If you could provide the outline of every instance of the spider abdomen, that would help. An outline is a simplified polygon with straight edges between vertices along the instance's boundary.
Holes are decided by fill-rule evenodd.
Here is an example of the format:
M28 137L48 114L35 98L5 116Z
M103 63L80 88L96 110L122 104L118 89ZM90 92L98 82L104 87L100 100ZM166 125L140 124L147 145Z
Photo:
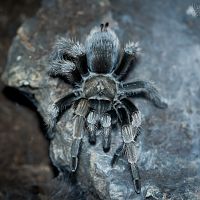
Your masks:
M109 73L113 71L116 67L120 59L120 44L118 38L115 33L111 29L107 29L99 30L99 28L95 29L93 29L87 39L86 42L85 47L86 45L86 51L88 66L91 72L108 74Z

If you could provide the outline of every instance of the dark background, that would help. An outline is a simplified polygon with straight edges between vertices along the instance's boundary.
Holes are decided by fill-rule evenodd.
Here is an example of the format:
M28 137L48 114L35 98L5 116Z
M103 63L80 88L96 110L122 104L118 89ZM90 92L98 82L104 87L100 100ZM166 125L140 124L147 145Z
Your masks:
M4 86L2 82L0 82L0 156L0 199L27 199L25 193L34 193L36 187L39 183L47 181L52 178L52 170L48 156L48 142L45 138L41 130L41 123L30 102L23 97L20 93L13 89ZM5 1L0 1L0 74L2 74L4 68L5 68L7 56L12 40L15 35L18 28L26 19L34 15L40 6L41 2L38 0L7 0Z

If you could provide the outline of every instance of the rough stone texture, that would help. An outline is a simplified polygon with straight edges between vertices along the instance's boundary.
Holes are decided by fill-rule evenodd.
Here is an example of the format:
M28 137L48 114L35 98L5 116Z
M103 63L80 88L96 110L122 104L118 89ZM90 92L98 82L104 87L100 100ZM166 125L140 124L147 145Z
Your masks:
M199 68L200 62L200 18L189 15L187 11L191 4L189 0L163 1L156 0L152 2L145 0L124 1L120 0L114 1L84 1L84 6L78 1L51 0L43 2L43 5L35 17L27 21L20 27L11 47L6 70L3 75L3 79L6 84L25 92L29 96L44 119L48 103L51 103L71 90L69 86L58 80L47 78L46 71L48 64L48 57L51 47L57 36L66 34L83 41L91 28L103 21L109 21L118 34L120 40L124 43L130 40L140 41L144 53L135 69L129 72L127 79L139 78L153 81L159 86L161 94L167 98L169 106L168 110L160 110L154 107L150 103L143 100L134 100L144 116L143 120L142 133L138 147L139 158L138 163L140 169L142 181L142 194L138 195L134 192L126 160L121 159L116 167L112 169L110 163L113 153L120 142L119 132L113 131L112 150L106 154L102 151L100 137L96 146L90 146L87 141L87 137L84 138L77 175L77 181L83 190L95 193L101 199L127 199L168 199L173 200L190 199L195 200L200 198L200 137L199 133L200 127L200 72ZM70 161L69 156L72 130L71 111L69 110L61 119L57 127L56 137L50 143L50 155L54 166L65 166L69 168ZM47 94L51 94L51 98L47 98Z
M44 182L49 182L53 176L53 172L48 155L48 142L42 133L37 113L35 111L31 103L18 91L12 88L5 87L0 79L0 157L0 200L19 200L36 199L36 192L32 188ZM0 76L5 66L8 49L12 42L12 38L16 35L16 29L28 18L34 15L40 6L40 2L37 0L20 0L18 1L9 0L5 1L0 1Z

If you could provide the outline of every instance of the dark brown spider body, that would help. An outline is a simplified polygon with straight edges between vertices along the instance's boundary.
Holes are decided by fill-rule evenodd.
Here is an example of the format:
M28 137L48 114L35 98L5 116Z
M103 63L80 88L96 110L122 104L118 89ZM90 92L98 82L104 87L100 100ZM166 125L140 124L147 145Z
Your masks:
M83 93L84 93L86 98L91 99L108 100L112 101L116 95L117 93L117 86L116 81L113 80L109 77L105 75L98 75L98 74L90 77L86 80L84 85L83 88Z
M78 159L81 141L86 131L89 136L89 142L95 145L97 131L101 132L103 148L104 152L108 152L111 145L112 125L116 123L120 124L120 129L122 142L121 146L117 149L110 164L114 165L121 155L125 154L131 169L135 190L139 194L141 189L140 182L140 177L137 165L136 149L135 148L136 140L141 122L141 116L139 110L129 98L134 97L138 94L142 93L154 103L154 105L160 108L165 108L167 105L162 100L158 92L151 83L145 81L139 80L128 83L121 82L126 74L131 62L135 58L138 51L138 44L130 42L122 49L118 38L114 32L108 28L108 23L97 28L93 28L86 40L85 46L77 42L67 39L62 38L57 42L51 55L50 62L51 67L49 71L49 76L65 79L74 87L73 91L59 100L49 107L47 124L49 125L49 137L53 139L54 131L59 114L62 110L74 105L74 116L71 152L71 172L77 171Z

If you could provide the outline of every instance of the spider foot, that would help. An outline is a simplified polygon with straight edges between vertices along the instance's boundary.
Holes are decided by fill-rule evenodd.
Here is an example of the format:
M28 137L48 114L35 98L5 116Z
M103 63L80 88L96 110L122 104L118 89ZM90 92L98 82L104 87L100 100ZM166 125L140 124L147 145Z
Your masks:
M96 136L95 132L90 132L89 135L89 142L91 145L95 145L96 143Z
M117 149L111 161L111 166L114 167L118 161L120 157L121 157L124 152L125 149L124 150L124 146L125 148L124 143L120 145Z
M132 181L134 182L134 188L136 193L139 194L141 193L141 182L138 178L138 180L136 179Z
M78 158L76 157L72 157L71 170L73 172L75 172L77 168L78 162Z
M110 138L106 138L106 140L104 137L103 142L103 150L105 153L109 152L110 148L111 141Z
M164 109L168 107L168 105L166 101L162 99L158 99L155 104L158 108Z
M136 164L131 164L130 162L130 166L132 174L133 181L135 192L138 194L140 194L141 190L141 184L139 170Z
M119 156L115 154L114 155L111 161L111 166L114 167L119 159Z
M71 171L74 172L76 171L78 163L78 155L80 147L81 139L74 139L73 144L72 142L71 153Z

